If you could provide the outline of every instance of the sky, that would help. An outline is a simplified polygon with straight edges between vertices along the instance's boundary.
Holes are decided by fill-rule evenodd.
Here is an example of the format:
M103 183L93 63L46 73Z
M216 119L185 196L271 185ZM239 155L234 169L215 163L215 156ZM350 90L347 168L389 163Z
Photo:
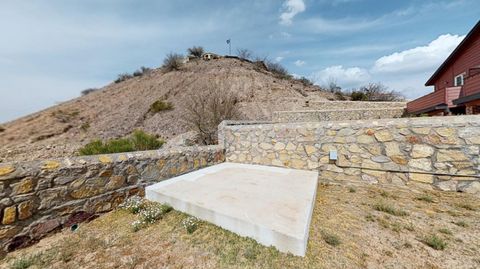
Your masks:
M190 46L203 46L206 50L228 55L227 39L231 39L232 55L240 48L247 48L260 57L266 57L283 65L293 74L307 77L322 86L334 81L344 89L352 89L373 82L379 82L411 99L425 94L433 89L423 86L426 81L480 18L480 6L477 0L404 0L400 1L348 0L213 0L209 1L191 0L33 0L27 1L1 0L0 5L0 124L78 96L86 88L101 87L111 83L120 73L132 72L141 66L158 67L169 52L184 53Z

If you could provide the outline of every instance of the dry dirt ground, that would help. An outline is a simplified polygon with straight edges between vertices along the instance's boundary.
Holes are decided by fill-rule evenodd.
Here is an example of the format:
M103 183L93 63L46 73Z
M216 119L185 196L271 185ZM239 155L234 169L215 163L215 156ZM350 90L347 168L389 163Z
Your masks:
M94 139L107 139L127 136L138 128L168 140L190 130L182 119L182 110L192 96L215 90L233 91L238 97L238 105L244 119L255 119L262 120L269 119L273 111L284 110L302 109L307 101L325 101L336 98L333 93L324 91L317 86L308 86L297 80L279 78L272 73L252 63L235 59L218 59L209 61L198 60L187 63L180 70L168 72L162 68L154 69L148 74L118 83L112 83L94 92L4 124L0 124L0 162L31 160L69 156L74 154L78 148ZM150 112L151 105L159 100L171 103L174 109L155 113Z
M193 234L187 234L181 223L187 216L173 210L158 222L136 232L132 232L131 223L138 217L120 209L105 215L87 224L83 224L75 233L67 230L44 239L34 246L11 253L1 263L0 268L480 268L480 206L478 197L460 193L450 193L427 190L403 190L364 186L320 185L311 226L307 255L303 258L281 253L272 248L268 248L207 223L201 223Z

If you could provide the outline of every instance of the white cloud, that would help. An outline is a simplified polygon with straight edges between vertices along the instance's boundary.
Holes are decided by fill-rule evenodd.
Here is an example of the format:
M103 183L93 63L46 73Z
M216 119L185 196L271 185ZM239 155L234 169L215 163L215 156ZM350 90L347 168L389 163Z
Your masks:
M376 72L380 73L387 72L411 72L418 71L433 70L441 64L462 40L465 36L446 34L440 36L425 46L421 46L384 56L375 61L371 72Z
M280 14L280 24L285 25L291 25L292 23L293 18L298 14L305 11L306 7L304 2L302 1L304 0L286 0L283 5L284 12Z
M315 73L310 76L312 80L314 80L316 84L321 85L326 85L332 81L334 81L339 85L345 88L354 87L367 82L371 79L368 70L362 68L356 67L352 67L346 68L340 65L337 66L328 67Z
M380 81L393 90L400 91L409 99L413 99L423 95L432 90L423 86L425 82L439 66L465 37L465 36L446 34L440 36L426 45L393 53L379 58L373 63L371 68L353 67L346 68L340 65L336 66L331 66L314 73L310 76L318 85L326 85L333 80L340 86L345 89L353 88L361 86L369 82L375 82Z
M302 60L298 60L294 62L295 65L299 67L303 66L303 64L304 66L306 62Z
M275 58L275 61L278 62L282 61L284 58L285 57L279 56Z

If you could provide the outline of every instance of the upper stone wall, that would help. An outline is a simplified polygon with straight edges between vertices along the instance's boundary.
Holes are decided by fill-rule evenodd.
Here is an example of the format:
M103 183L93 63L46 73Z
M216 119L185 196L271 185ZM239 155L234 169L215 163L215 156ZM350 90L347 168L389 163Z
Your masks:
M351 120L357 120L393 118L401 118L404 114L405 109L400 107L398 108L362 109L327 110L317 110L295 111L278 111L273 113L272 122L309 122L328 121Z
M475 192L480 190L479 150L480 146L480 116L455 116L454 117L408 118L383 120L293 123L267 123L253 124L226 122L222 125L219 138L225 146L227 161L289 167L300 169L319 170L321 178L325 180L337 180L362 181L372 183L392 183L400 185L409 185L417 182L430 184L442 190L463 191ZM332 163L329 159L329 151L337 151L339 160Z
M322 110L336 110L365 109L379 109L402 108L406 108L406 102L381 102L359 101L312 101L308 102L309 109Z
M190 147L139 152L79 157L31 162L0 164L0 254L4 251L13 250L35 241L51 232L91 218L99 213L111 210L129 196L136 194L143 195L144 186L204 167L219 163L224 161L223 148L218 146Z

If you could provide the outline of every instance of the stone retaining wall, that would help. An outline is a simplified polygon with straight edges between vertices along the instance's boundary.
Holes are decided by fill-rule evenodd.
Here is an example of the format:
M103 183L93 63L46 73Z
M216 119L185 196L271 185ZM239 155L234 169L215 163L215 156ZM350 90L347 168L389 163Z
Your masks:
M349 181L361 181L371 183L392 183L400 185L414 184L415 182L426 183L443 190L475 192L480 191L480 165L479 160L480 134L480 116L457 116L453 117L409 118L370 121L346 121L336 122L255 124L226 122L221 125L219 138L226 148L226 161L289 167L301 169L319 170L322 180ZM332 163L328 153L333 150L338 152L338 161Z
M379 109L402 108L406 108L406 102L382 102L360 101L309 101L308 105L311 109L320 110L342 110L347 109L345 110L354 109Z
M143 195L144 186L181 174L224 161L223 148L218 146L188 147L176 149L93 156L79 157L33 162L0 164L0 253L13 250L27 245L34 242L51 232L94 217L99 213L111 210L129 196L137 194Z
M405 109L403 108L382 108L378 109L356 109L334 110L317 110L295 111L278 111L273 113L272 122L309 122L328 121L351 120L357 120L393 118L399 118L403 116Z

